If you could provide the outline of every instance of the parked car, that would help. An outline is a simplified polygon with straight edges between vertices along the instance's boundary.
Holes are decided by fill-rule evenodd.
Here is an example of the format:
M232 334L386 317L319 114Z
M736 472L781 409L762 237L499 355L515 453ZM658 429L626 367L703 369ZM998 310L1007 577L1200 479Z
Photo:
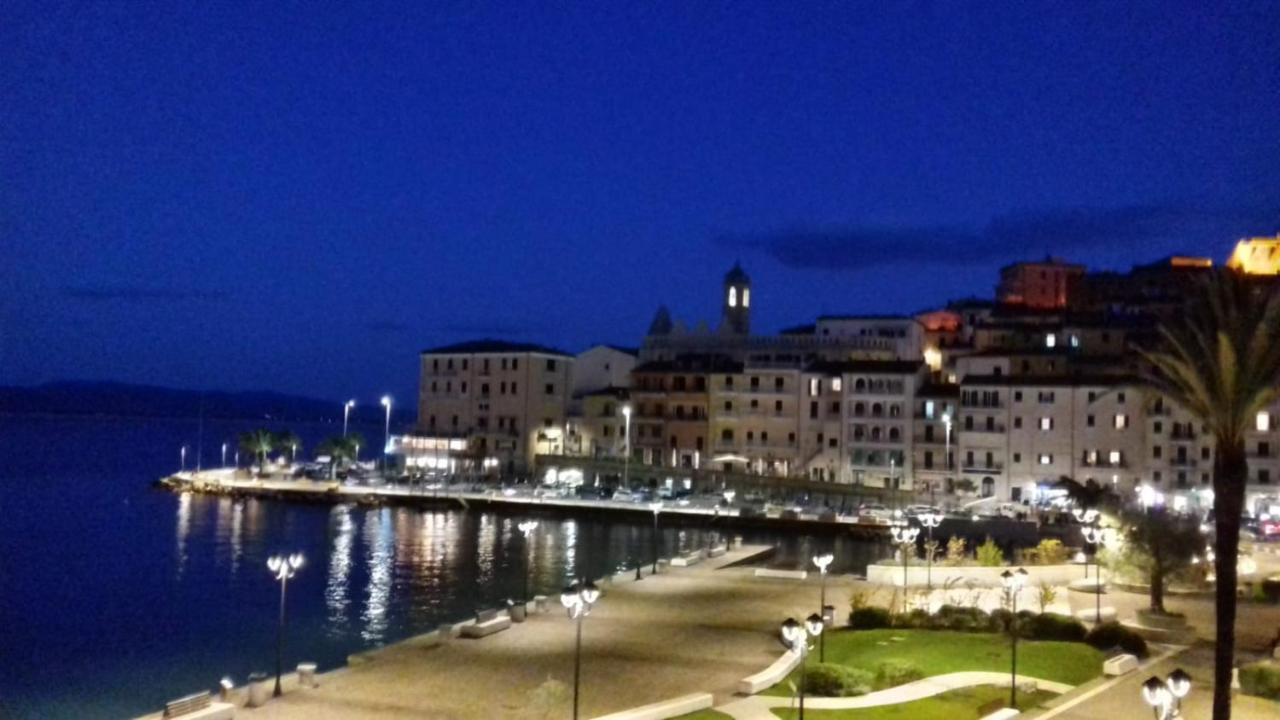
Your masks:
M867 519L882 522L888 522L892 520L894 516L893 511L884 505L874 504L864 504L859 508L858 515L859 519Z
M928 505L910 505L904 509L903 514L907 517L911 518L918 517L925 514L941 514L941 510L936 507Z

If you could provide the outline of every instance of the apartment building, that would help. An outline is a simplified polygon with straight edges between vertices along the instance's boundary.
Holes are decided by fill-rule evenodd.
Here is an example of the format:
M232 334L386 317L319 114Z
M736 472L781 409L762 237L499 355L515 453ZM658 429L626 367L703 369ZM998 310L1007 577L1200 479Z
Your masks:
M786 476L796 471L799 459L798 420L799 370L785 367L744 367L739 371L717 372L710 376L709 425L713 442L712 467L734 471L745 469L756 474Z
M444 346L423 351L420 356L419 419L416 434L431 438L465 439L467 449L459 452L474 468L507 473L525 473L531 470L535 453L562 453L568 432L566 426L573 357L559 350L532 344L484 340Z
M914 462L912 450L913 411L916 389L926 380L927 370L923 361L877 361L855 360L842 363L839 367L845 392L844 405L846 450L853 484L865 486L909 490L914 488Z

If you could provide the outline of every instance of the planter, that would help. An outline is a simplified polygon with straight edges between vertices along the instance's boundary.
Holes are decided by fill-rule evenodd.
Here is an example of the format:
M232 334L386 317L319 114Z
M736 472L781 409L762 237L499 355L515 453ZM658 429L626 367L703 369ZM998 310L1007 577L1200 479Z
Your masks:
M1138 623L1143 626L1151 628L1169 631L1177 631L1185 629L1187 625L1186 616L1155 612L1149 609L1141 609L1136 612Z
M949 582L963 586L1002 587L1001 574L1010 569L1009 566L988 567L984 566L950 566L934 563L932 570L932 583L935 588L941 588ZM1073 564L1058 565L1024 566L1029 575L1025 586L1032 588L1044 582L1054 585L1064 585L1081 578L1083 571L1080 565ZM902 564L889 562L869 565L867 569L868 582L899 586L903 586L903 569ZM922 586L926 584L928 576L927 566L913 564L908 567L906 584L910 586Z

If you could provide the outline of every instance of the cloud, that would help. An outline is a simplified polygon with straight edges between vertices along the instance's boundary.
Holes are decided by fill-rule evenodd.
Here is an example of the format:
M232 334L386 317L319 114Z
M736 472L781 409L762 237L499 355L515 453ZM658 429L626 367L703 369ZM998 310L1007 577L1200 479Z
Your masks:
M94 302L118 301L127 302L168 302L195 301L221 301L229 296L227 292L196 289L188 289L118 285L90 285L62 287L61 294L72 299Z
M1006 214L994 218L981 228L967 228L959 225L886 227L859 226L821 229L798 229L752 235L722 236L715 241L722 246L763 252L789 268L851 270L898 264L973 265L1052 254L1064 256L1076 251L1138 246L1165 252L1222 246L1242 236L1275 233L1280 227L1280 202L1270 206L1238 207L1233 208L1171 203L1126 206L1117 208L1070 208Z

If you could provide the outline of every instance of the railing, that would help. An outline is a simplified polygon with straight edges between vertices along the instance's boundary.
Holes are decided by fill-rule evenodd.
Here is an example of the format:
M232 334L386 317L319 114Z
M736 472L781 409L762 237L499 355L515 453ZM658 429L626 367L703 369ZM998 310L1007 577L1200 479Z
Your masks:
M1197 467L1197 459L1185 457L1181 458L1176 457L1169 460L1169 464L1174 467Z
M976 465L965 465L962 467L962 471L968 473L980 473L1003 472L1003 463L994 463L992 464L980 466Z

